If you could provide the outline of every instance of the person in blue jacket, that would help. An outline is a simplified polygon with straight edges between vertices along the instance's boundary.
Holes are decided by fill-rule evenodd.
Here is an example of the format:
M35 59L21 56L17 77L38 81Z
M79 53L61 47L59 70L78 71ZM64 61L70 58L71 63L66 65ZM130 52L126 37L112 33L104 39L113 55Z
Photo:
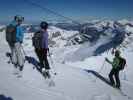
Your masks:
M17 75L21 77L22 76L22 72L24 65L24 58L25 60L24 55L22 51L24 50L22 50L22 46L24 35L23 29L22 29L21 25L24 19L24 17L17 15L13 18L15 19L9 24L15 26L16 28L16 32L15 30L16 33L15 34L16 38L15 36L15 42L13 46L10 46L12 54L12 62L17 70L16 72L15 70L15 74L19 74Z

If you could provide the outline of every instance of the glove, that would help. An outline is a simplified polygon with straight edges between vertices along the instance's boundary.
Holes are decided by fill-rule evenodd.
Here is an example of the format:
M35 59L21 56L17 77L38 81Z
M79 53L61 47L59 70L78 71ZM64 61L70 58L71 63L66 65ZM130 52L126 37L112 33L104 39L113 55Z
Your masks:
M22 42L24 41L20 41L20 44L24 43Z

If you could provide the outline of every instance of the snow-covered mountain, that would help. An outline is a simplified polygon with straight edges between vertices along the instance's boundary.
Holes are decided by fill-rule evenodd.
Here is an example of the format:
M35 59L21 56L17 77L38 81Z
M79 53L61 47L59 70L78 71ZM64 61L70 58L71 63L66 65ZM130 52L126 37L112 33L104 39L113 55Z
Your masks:
M95 56L105 52L106 51L110 50L112 48L123 46L125 47L125 44L128 44L131 42L130 40L132 40L132 36L130 37L133 33L132 29L133 31L132 21L123 20L119 21L113 21L106 20L102 21L93 21L89 23L82 23L79 30L76 30L70 27L67 28L67 26L69 26L71 24L76 27L78 27L74 24L70 23L66 24L68 23L61 24L61 23L58 24L63 26L62 27L66 27L66 30L65 28L61 29L61 27L57 27L57 22L53 27L51 23L50 26L48 30L49 32L49 46L53 48L51 49L54 50L54 54L57 54L59 59L57 60L60 62L69 61L73 61L82 60L86 58L91 56ZM39 26L37 25L25 25L24 28L26 31L25 39L26 39L24 43L28 48L33 49L32 44L30 43L32 43L31 39L33 35L33 33L39 29ZM128 43L127 42L125 43L126 39L128 39ZM56 48L60 48L61 49L56 49ZM63 53L60 52L63 51ZM82 56L82 57L80 56L81 54ZM75 59L72 58L74 57ZM55 47L55 51L54 49Z
M129 36L132 34L133 34L133 21L123 20L116 21L104 20L101 21L99 20L95 21L93 21L85 23L78 25L74 23L58 23L54 24L50 23L50 26L48 30L49 32L49 46L52 47L57 48L61 48L63 52L64 51L66 55L63 56L65 58L62 58L62 54L60 59L64 60L65 59L70 60L68 59L73 58L73 56L75 56L79 55L79 57L75 57L76 58L80 60L82 60L90 56L95 56L105 52L106 51L112 48L115 48L119 46L129 37L131 37L127 40L131 40L132 37ZM39 29L39 25L32 25L24 24L23 27L26 33L27 33L25 37L26 40L25 45L26 45L30 48L32 48L32 43L31 39L33 35L33 33L37 31ZM84 55L83 59L82 57L81 59L80 55ZM68 51L65 51L66 47L67 49L68 47ZM82 50L83 54L79 54ZM129 43L131 41L128 41L128 45ZM54 51L57 52L61 52L59 51ZM71 50L70 50L69 48L71 48ZM74 49L73 47L74 45Z
M131 21L124 20L120 21L109 21L107 20L103 21L97 21L88 23L84 23L79 25L71 23L58 23L54 24L54 26L49 28L50 34L50 35L52 34L51 40L56 37L56 38L62 36L63 39L68 41L65 42L69 42L71 41L73 45L78 44L85 43L87 41L88 43L88 41L93 44L97 42L97 40L101 39L102 38L109 38L110 36L110 40L112 40L114 42L118 42L116 45L116 43L112 46L118 45L123 41L126 34L130 34L125 29L127 26L132 28L133 26ZM25 31L29 33L37 31L39 27L36 25L31 25L29 26L25 26L25 29L29 31ZM65 36L63 35L64 33L66 34ZM68 36L66 39L67 34ZM60 38L59 40L61 40Z
M70 44L62 46L61 52L62 51L64 51L63 54L67 54L62 57L62 53L61 55L60 58L61 56L60 60L63 59L63 60L66 59L71 61L78 60L82 60L90 56L93 56L98 55L105 52L106 51L112 48L114 48L122 46L126 40L126 39L130 37L131 38L127 40L131 40L132 38L132 36L129 36L133 34L132 28L133 30L132 21L126 21L125 23L125 20L121 21L110 21L106 20L104 21L99 21L88 23L84 23L80 29L76 34L74 34L67 39L65 41L66 44ZM68 31L68 33L73 33L73 31ZM56 42L61 40L60 38L58 41L57 39L55 43L56 45ZM128 43L132 42L133 41L128 41ZM61 34L66 32L60 32ZM75 59L73 59L73 56L75 56ZM64 43L64 41L60 41L63 43ZM55 52L59 52L61 51L57 51ZM68 50L65 49L68 48ZM82 56L82 57L80 56L81 54ZM57 54L59 53L54 53ZM66 58L63 58L64 57Z
M54 74L51 81L55 83L55 86L49 87L49 83L51 80L46 80L36 71L38 70L33 69L33 65L26 62L25 63L23 74L23 77L19 79L12 74L14 69L13 65L7 63L8 59L4 54L9 51L8 46L4 38L5 36L5 31L0 32L0 74L1 81L0 82L0 100L3 95L5 100L45 100L43 99L50 100L133 100L133 94L132 96L133 90L133 67L132 69L133 63L132 61L133 57L133 32L132 21L127 21L97 21L89 23L84 23L81 28L80 31L71 29L67 30L66 29L62 29L56 26L50 26L48 30L49 32L50 47L50 51L52 54L52 60L48 57L50 64L51 68L58 73L55 77ZM104 67L103 65L105 57L108 57L111 61L113 57L111 53L111 48L116 46L120 48L122 57L126 58L127 62L127 66L124 70L120 72L120 76L122 87L122 91L128 96L125 96L117 90L113 88L108 85L91 73L91 71L97 72L104 77L107 78L109 72L112 66L105 62ZM26 31L24 39L23 47L27 56L34 57L37 61L37 58L34 52L34 48L32 46L32 42L31 38L32 38L35 27L38 29L38 26L28 25L24 25ZM89 73L84 70L90 70Z
M0 25L0 32L4 31L5 29L5 25Z

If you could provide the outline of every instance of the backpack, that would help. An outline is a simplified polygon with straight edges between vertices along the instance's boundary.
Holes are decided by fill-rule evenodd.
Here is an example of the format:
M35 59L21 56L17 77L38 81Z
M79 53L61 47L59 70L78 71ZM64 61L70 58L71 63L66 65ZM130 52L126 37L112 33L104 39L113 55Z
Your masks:
M125 68L126 63L126 59L120 57L119 60L120 60L119 65L119 69L122 70Z
M43 35L41 31L37 31L39 32L35 32L33 37L32 38L32 43L35 48L37 48L41 49L42 47L42 39Z
M6 28L6 41L10 44L14 44L16 41L16 26L10 24L10 26L9 24Z

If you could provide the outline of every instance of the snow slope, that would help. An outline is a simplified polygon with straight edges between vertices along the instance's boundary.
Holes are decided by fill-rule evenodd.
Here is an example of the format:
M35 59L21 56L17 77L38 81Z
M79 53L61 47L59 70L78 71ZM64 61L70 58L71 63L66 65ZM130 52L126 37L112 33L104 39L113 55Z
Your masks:
M129 66L131 67L127 67L128 71L125 73L127 73L126 80L123 79L122 82L123 90L127 93L129 97L124 96L123 97L119 91L113 88L106 84L102 81L98 79L95 81L96 77L90 73L87 72L82 69L87 69L94 70L98 71L102 63L104 58L104 57L108 55L106 53L100 56L88 58L85 60L79 62L62 64L58 62L56 62L56 57L58 60L58 56L53 55L54 65L54 67L51 63L51 67L55 69L58 74L52 78L55 84L55 86L49 87L48 84L51 80L45 80L34 68L33 70L33 65L26 62L25 65L22 78L18 78L14 75L12 74L14 69L12 64L7 64L8 59L5 55L5 53L10 50L9 49L7 44L4 39L5 35L3 31L1 34L0 32L0 80L1 78L0 85L0 94L1 94L7 97L11 97L12 99L13 100L129 100L127 99L133 100L133 94L132 96L133 91L133 87L132 82L133 82L132 78L133 74L132 75L133 68L131 68L132 62L133 53L131 52L126 55L129 61ZM31 46L31 40L29 40L24 42L24 51L25 49L27 55L30 56L37 58L36 57L34 53L33 48L29 47ZM105 67L104 68L107 68L106 71L109 71L109 68ZM72 48L75 49L79 47L77 46ZM60 50L58 51L63 52L62 49L59 48ZM108 74L101 74L105 76ZM103 73L105 69L102 71ZM69 47L68 50L70 51ZM51 50L54 51L54 49ZM27 38L29 37L24 37Z

